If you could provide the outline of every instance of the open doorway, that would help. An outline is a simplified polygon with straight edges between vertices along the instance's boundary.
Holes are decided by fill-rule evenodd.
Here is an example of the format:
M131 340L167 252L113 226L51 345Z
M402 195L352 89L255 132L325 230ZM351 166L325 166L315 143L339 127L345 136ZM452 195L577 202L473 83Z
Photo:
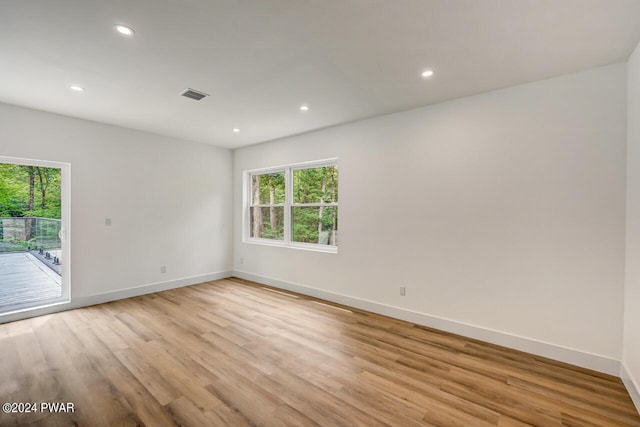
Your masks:
M69 185L70 165L66 163L0 157L0 316L21 311L62 303L70 301L70 284L69 277L70 251L67 236L69 228Z

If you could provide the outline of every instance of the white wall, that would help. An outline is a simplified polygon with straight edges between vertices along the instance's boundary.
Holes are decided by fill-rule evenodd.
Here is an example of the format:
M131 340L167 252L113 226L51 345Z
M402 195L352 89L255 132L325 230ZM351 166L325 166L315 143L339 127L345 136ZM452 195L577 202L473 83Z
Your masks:
M628 83L627 124L628 128L627 151L627 218L626 241L626 282L624 330L624 341L622 361L623 367L622 375L640 411L640 261L640 43L628 61Z
M239 275L307 292L392 313L424 314L425 323L447 326L438 320L446 319L481 338L484 330L512 338L512 346L548 355L566 350L571 354L561 359L607 371L618 369L622 349L625 213L626 64L617 64L497 91L236 150L234 154L235 227L234 234L234 268ZM339 157L340 177L339 254L329 254L243 243L241 234L242 174L244 170L324 158ZM574 355L595 355L595 361L582 361ZM407 297L400 297L398 286L407 286Z
M206 145L180 141L170 138L4 104L0 104L0 156L71 162L72 189L71 228L71 295L75 301L100 301L90 297L105 293L120 297L132 294L120 290L160 283L172 286L197 281L231 269L232 223L232 156L230 151ZM112 218L112 227L105 227L106 217ZM160 265L168 266L166 274L160 274ZM200 279L188 280L196 275Z

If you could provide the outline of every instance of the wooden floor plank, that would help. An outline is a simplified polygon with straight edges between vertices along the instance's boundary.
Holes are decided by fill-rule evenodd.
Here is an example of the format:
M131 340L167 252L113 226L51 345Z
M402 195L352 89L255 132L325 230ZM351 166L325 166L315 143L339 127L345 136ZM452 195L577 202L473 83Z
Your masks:
M77 411L70 413L0 414L0 425L174 426L261 426L493 426L512 427L535 426L640 426L640 417L619 378L390 318L237 279L226 279L66 312L0 325L0 402L73 402Z

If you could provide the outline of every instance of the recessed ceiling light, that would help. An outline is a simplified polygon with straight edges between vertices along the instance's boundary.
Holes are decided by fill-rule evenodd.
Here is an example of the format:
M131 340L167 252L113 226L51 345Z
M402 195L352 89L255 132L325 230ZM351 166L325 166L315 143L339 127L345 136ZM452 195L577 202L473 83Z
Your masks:
M73 91L80 92L84 92L85 90L86 89L78 85L71 85L70 88Z
M310 107L307 105L301 105L299 108L300 110L304 112L309 111Z
M233 131L235 133L239 133L240 131L240 129L238 128L234 128Z
M431 77L434 73L434 71L432 70L426 70L421 73L422 78L423 77L426 78Z
M133 29L130 27L124 25L118 24L119 25L115 25L115 29L121 34L128 36L132 36L135 33Z

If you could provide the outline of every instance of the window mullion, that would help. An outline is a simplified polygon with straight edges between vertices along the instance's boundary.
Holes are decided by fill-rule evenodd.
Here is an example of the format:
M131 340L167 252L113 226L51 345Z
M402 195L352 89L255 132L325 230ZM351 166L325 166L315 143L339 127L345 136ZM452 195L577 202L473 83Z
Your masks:
M329 202L325 203L296 203L292 204L292 206L299 207L337 207L339 203L335 202L331 203L332 202Z
M247 197L244 198L244 223L246 228L243 231L243 236L245 240L251 238L251 211L250 207L253 203L252 180L252 175L249 171L245 175L246 182L244 182L244 189L247 193Z
M284 241L287 245L291 242L292 238L292 218L291 207L293 200L293 175L290 167L285 168L285 195L284 218Z

